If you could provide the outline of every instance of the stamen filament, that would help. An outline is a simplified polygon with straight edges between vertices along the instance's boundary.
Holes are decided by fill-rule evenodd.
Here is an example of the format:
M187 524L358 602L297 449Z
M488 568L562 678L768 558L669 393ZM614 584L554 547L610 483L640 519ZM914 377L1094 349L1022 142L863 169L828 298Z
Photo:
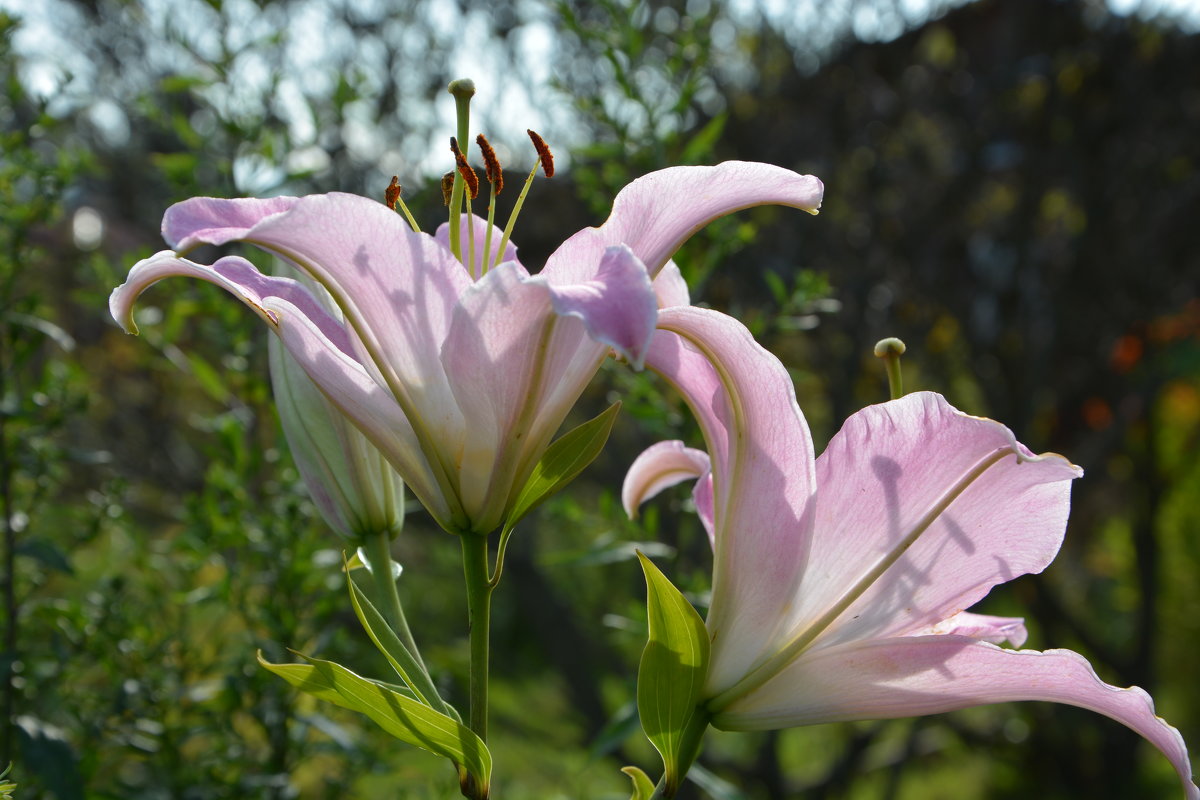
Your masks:
M494 227L494 220L495 204L497 193L496 183L492 183L490 187L490 192L487 216L487 223L483 254L482 274L486 274L491 265L491 244Z
M504 230L502 238L495 258L492 262L491 267L497 266L504 253L517 218L532 184L535 175L539 166L539 162L535 162L534 166L529 174L515 203Z
M820 617L799 633L773 656L748 673L742 680L709 700L707 708L715 714L761 686L780 672L806 649L823 632L831 625L891 567L899 560L934 522L969 486L992 466L1007 456L1022 457L1011 447L1001 447L984 456L938 499L913 527L890 551L886 553Z

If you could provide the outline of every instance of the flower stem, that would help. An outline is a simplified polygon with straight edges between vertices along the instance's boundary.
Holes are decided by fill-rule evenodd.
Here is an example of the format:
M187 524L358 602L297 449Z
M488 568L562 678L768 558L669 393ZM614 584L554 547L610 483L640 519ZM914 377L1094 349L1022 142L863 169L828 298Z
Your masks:
M465 533L460 536L462 543L464 574L466 583L469 619L470 651L470 675L469 684L470 706L470 727L480 739L486 742L488 717L488 679L489 655L490 601L492 589L489 579L488 554L488 540L486 536L470 533Z

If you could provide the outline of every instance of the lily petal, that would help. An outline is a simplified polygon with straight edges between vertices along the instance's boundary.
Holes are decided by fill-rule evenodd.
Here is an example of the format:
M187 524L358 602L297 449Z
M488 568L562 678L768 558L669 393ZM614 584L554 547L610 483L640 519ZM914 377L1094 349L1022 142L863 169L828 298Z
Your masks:
M456 401L473 426L462 439L459 462L460 490L469 515L483 531L498 523L514 489L522 485L531 468L600 364L609 344L639 361L654 330L656 307L653 291L644 269L627 248L610 248L599 265L595 279L578 286L554 286L539 277L527 278L518 264L507 262L490 271L464 293L442 350L442 362ZM493 484L492 476L503 476L505 483Z
M821 617L884 559L901 554L813 643L825 645L857 639L898 635L930 626L979 601L993 586L1045 568L1058 552L1066 528L1071 481L1083 472L1060 456L1035 456L1001 423L960 413L937 394L922 392L866 408L850 417L817 461L818 502L809 564L789 622L795 632ZM998 452L1010 453L988 467L945 506L939 506L972 469ZM941 511L905 551L901 542L937 508Z
M957 635L966 636L999 645L1007 641L1019 649L1025 642L1028 635L1023 618L1015 618L976 614L971 612L961 612L949 618L927 628L915 631L907 635Z
M173 205L166 210L162 222L162 234L165 241L178 252L185 253L202 244L219 245L246 238L247 232L264 219L285 212L299 202L299 198L291 197L229 199L206 197L196 197Z
M967 637L944 635L874 640L810 651L767 683L735 702L716 716L714 726L735 730L772 729L825 722L906 717L945 712L985 704L1024 700L1039 700L1063 703L1095 711L1122 723L1153 743L1174 765L1189 800L1200 800L1200 789L1192 781L1187 749L1179 732L1155 715L1151 697L1139 687L1121 689L1102 683L1084 657L1069 650L1013 651Z
M344 328L306 288L295 280L265 275L244 258L233 256L221 258L211 266L201 264L179 257L173 251L161 251L133 265L124 284L115 288L111 294L109 304L110 313L126 332L136 334L138 330L133 318L133 308L138 298L148 287L164 278L178 276L198 278L218 286L233 294L270 325L275 325L277 321L265 306L266 298L275 297L288 301L317 325L322 335L341 352L348 355L352 352L349 338Z
M641 370L657 318L657 300L645 268L628 247L621 245L606 249L593 278L579 284L551 286L551 298L556 314L579 318L593 340L610 346L637 369Z
M234 227L252 220L251 211L270 207L243 202L194 199L169 208L163 225L183 241L224 242L237 237L289 260L327 290L358 337L354 341L359 361L388 386L412 419L417 420L428 443L460 437L463 422L440 366L439 349L445 338L459 294L472 282L460 263L429 235L414 233L400 215L380 203L356 195L334 193L289 199L286 211L263 216L250 227Z
M115 289L110 298L110 312L127 330L136 331L132 318L133 303L147 287L168 276L196 277L224 288L251 308L280 336L289 353L338 408L376 444L435 517L444 521L449 513L419 447L412 426L389 393L378 384L353 354L347 331L308 290L295 280L264 275L245 259L234 256L222 258L209 267L179 257L170 251L163 251L134 265L125 283Z
M681 392L702 427L712 462L716 538L712 604L707 625L715 645L706 691L713 695L737 682L752 666L772 653L787 617L779 612L793 602L808 556L813 510L810 500L815 484L813 445L786 369L774 356L760 347L743 324L719 312L691 307L675 307L659 311L659 325L646 362Z
M627 515L632 519L636 517L638 507L665 489L686 480L699 478L709 472L710 463L708 455L703 451L687 447L679 439L657 443L643 451L634 461L627 472L622 489L622 502Z
M518 247L510 239L501 258L497 261L496 257L503 234L502 229L493 227L490 259L485 261L484 247L486 240L488 225L486 220L475 215L463 214L460 232L464 265L469 253L468 225L473 226L475 253L474 270L470 272L472 279L476 279L483 274L485 263L489 268L492 263L515 262L520 264L517 254ZM440 225L435 232L434 237L446 250L450 251L449 222ZM527 275L529 274L522 265L520 269Z
M682 243L694 233L716 218L757 205L776 204L794 207L816 214L821 204L824 186L819 179L768 164L732 161L713 166L680 166L656 171L633 181L617 193L610 216L602 226L581 231L567 241L551 255L542 274L556 276L568 280L573 271L581 268L604 247L622 243L630 246L654 278Z
M655 278L653 284L658 301L659 308L667 308L675 306L686 306L691 304L689 289L675 261L668 261L667 263Z

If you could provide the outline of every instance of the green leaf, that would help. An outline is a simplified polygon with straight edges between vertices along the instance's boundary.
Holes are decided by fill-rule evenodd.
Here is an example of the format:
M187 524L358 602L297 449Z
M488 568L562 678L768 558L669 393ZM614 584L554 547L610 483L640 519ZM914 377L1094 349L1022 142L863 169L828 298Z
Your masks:
M709 639L703 620L682 594L646 556L638 554L646 578L649 639L639 666L637 696L639 712L646 735L662 756L664 764L664 796L672 798L697 755L702 737L708 725L709 717L701 705L703 688L709 664Z
M631 778L633 785L633 793L630 800L649 800L652 796L655 788L653 783L649 777L640 769L634 766L626 766L621 769L622 772Z
M260 664L302 691L345 708L363 713L397 739L448 758L465 769L485 786L490 783L491 757L486 745L468 728L461 723L419 702L405 690L367 679L333 662L302 656L309 664L273 664L265 660L260 652L257 657Z
M416 659L353 578L348 576L352 604L359 620L369 637L407 686L406 694L410 694L420 702L452 717L459 721L457 711L444 702Z
M564 434L550 446L537 464L509 514L505 527L510 529L534 508L562 488L572 480L597 457L605 445L621 405L619 400L596 417Z

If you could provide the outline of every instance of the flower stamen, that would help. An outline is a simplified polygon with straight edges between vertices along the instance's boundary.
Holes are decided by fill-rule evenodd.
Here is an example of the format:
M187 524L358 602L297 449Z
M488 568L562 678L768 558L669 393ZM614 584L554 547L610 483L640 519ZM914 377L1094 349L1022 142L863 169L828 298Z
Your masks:
M490 191L484 248L483 271L485 274L491 263L491 244L494 225L495 199L503 188L503 171L494 150L484 135L481 133L476 136L476 141L481 151L485 165L485 174L490 186Z
M450 142L452 152L455 158L457 170L465 183L466 189L464 198L465 210L468 221L468 257L465 263L469 272L475 280L482 276L476 273L475 258L474 227L472 221L471 201L477 198L479 189L479 180L476 171L469 164L459 146L456 137L451 137ZM462 261L462 257L459 253L459 260Z
M553 157L548 147L542 138L535 132L531 130L527 130L539 158L534 164L517 199L505 228L495 261L492 266L496 265L504 253L516 220L531 186L539 165L547 178L552 177L554 173Z
M391 181L384 193L386 205L393 210L398 210L403 214L414 232L420 232L419 226L407 206L401 198L403 188L399 182L398 176L392 176Z

